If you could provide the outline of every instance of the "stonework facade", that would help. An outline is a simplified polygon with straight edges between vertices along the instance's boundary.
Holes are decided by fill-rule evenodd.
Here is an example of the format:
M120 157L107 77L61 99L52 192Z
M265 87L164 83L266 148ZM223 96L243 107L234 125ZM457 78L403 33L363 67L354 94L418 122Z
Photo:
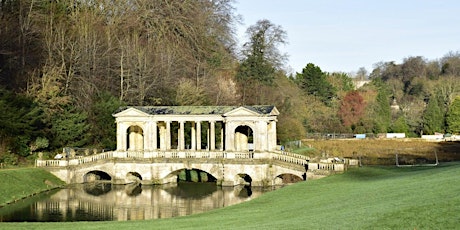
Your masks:
M114 115L117 126L117 151L167 151L171 150L212 151L242 152L246 151L263 152L272 151L276 149L277 142L276 129L277 117L279 113L275 106L158 106L135 106L120 108Z

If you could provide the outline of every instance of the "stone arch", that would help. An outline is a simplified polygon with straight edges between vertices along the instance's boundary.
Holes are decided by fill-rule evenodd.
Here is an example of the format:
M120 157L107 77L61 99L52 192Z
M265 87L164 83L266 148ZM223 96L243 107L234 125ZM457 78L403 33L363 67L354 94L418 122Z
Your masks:
M127 130L127 149L130 150L143 150L144 148L144 132L142 128L140 126L136 125L131 125Z
M240 174L235 175L235 185L241 185L250 186L252 182L253 179L252 178L250 175L244 173L240 173Z
M126 181L129 183L137 183L141 181L142 181L142 176L137 172L131 172L133 171L126 173Z
M235 128L234 137L234 146L236 151L253 151L254 149L254 129L251 127L245 124L241 124Z
M111 181L112 179L112 177L107 173L103 171L99 170L92 170L83 175L83 182L85 183L89 182L104 181Z
M274 185L281 185L295 183L305 180L301 177L300 177L297 175L289 173L284 173L279 175L274 178Z
M178 170L174 171L176 172L171 172L175 175L177 175L177 181L198 182L217 182L217 178L215 176L208 172L201 169L195 168L186 169L188 168L183 168Z

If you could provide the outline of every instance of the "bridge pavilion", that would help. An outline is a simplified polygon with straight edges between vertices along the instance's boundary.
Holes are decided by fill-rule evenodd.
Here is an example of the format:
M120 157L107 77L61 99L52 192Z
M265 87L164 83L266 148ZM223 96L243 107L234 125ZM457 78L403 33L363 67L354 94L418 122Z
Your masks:
M244 151L265 152L275 150L277 143L276 129L277 117L279 113L275 106L257 105L255 106L131 106L119 108L114 114L117 126L117 151L166 151L170 150L211 151Z

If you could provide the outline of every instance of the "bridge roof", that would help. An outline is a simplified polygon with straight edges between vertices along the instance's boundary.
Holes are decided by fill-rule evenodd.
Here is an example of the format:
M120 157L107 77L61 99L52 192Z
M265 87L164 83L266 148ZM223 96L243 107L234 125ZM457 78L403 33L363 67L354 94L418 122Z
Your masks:
M279 113L275 106L271 105L255 105L251 106L129 106L121 107L114 113L116 114L130 108L134 108L145 113L153 115L192 115L225 114L230 112L239 108L244 108L246 109L262 115L278 115Z

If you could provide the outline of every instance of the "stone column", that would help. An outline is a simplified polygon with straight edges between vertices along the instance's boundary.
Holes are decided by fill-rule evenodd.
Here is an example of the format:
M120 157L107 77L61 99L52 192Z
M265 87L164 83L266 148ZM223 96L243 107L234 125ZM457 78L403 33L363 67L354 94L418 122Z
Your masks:
M276 138L276 121L270 121L269 126L269 144L269 151L277 149L276 148L277 141Z
M135 130L135 142L136 142L135 146L135 150L139 151L139 150L143 151L144 149L144 145L145 133L143 128L139 126L137 126Z
M211 121L210 124L211 128L210 126L210 150L213 151L215 150L215 121Z
M128 149L128 140L129 136L128 129L129 126L125 124L121 124L121 134L122 134L121 138L122 142L121 140L122 146L122 151L127 151Z
M196 148L197 150L201 150L201 121L198 121L196 124L196 130L197 128L196 133L197 131L196 140Z
M123 125L119 122L117 122L117 151L125 151L126 149L126 139L127 133L126 135L126 130L124 130L124 125Z
M195 125L196 127L196 122L194 121L192 122L191 123L191 150L196 150L196 130Z
M268 143L267 136L267 132L268 128L267 126L267 122L263 121L259 121L255 123L255 126L253 131L254 143L254 150L262 151L266 151L267 149L267 141Z
M206 130L206 150L209 151L210 149L210 134L209 121L208 123L208 128Z
M234 149L234 141L235 132L234 134L235 128L232 124L231 122L225 122L225 141L224 146L225 144L225 150L228 151L233 151Z
M184 130L184 121L179 121L179 133L178 138L179 136L178 144L178 148L179 150L183 150L185 149L185 145Z
M150 135L151 139L150 141L151 143L151 150L156 150L158 149L157 136L157 121L152 121L151 126L150 133L152 134Z
M171 121L165 121L166 123L166 134L165 138L166 142L166 150L170 150L171 148Z

